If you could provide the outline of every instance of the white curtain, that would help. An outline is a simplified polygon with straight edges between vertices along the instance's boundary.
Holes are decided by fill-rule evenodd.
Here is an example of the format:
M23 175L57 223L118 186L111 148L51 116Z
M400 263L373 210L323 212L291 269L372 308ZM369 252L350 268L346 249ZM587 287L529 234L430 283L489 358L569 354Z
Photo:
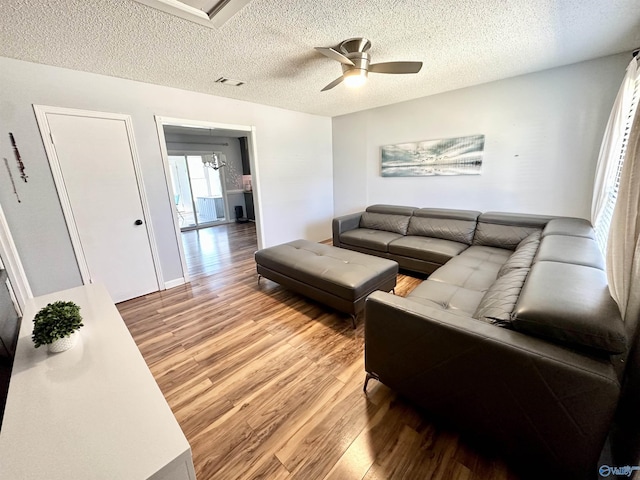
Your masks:
M625 322L637 322L640 315L640 167L640 115L636 113L629 135L625 158L621 175L619 191L610 228L607 249L607 272L612 295L617 302L619 306Z
M624 136L624 130L627 125L629 113L632 105L635 84L638 74L638 64L636 58L633 58L628 67L607 124L597 163L591 213L591 221L600 237L605 236L609 219L606 211L615 179Z
M636 112L629 134L625 157L621 173L620 185L609 232L607 247L607 273L611 294L617 302L624 320L627 333L632 336L629 340L630 350L625 363L626 369L624 386L611 436L611 451L619 465L640 465L640 417L638 413L640 394L640 346L638 346L638 325L640 321L640 220L638 216L640 212L640 115ZM640 476L636 473L633 478L637 480Z

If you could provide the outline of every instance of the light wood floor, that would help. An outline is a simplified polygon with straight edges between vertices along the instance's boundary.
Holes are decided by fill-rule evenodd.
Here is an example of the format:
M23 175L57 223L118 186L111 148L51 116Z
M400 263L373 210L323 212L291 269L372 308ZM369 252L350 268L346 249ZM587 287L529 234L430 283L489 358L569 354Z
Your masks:
M185 249L193 276L190 284L121 303L117 306L192 447L197 479L368 479L516 479L503 462L486 454L481 455L453 432L440 428L385 386L372 380L367 397L361 392L364 378L362 320L354 331L349 317L302 298L265 279L258 286L253 256L256 246L254 224L231 225L184 233ZM396 293L403 296L422 280L400 274Z

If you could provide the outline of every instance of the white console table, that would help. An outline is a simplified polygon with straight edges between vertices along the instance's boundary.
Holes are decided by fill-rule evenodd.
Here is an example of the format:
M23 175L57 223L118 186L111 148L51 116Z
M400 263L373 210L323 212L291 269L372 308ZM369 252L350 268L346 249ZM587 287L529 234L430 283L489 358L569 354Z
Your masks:
M162 480L195 480L190 447L144 360L105 288L100 285L88 285L32 299L26 307L20 331L2 426L0 432L0 479L129 480L145 479ZM45 346L35 349L31 337L34 316L41 307L56 300L72 301L80 306L84 324L78 344L73 349L57 354L48 354Z

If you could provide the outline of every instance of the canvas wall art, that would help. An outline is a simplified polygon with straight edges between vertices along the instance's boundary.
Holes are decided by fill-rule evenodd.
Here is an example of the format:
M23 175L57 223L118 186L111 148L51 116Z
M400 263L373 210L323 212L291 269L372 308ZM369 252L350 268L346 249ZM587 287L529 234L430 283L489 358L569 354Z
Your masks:
M485 135L474 135L470 136L432 140L391 145L381 147L381 169L383 177L428 176L439 175L480 175L483 158L484 142Z

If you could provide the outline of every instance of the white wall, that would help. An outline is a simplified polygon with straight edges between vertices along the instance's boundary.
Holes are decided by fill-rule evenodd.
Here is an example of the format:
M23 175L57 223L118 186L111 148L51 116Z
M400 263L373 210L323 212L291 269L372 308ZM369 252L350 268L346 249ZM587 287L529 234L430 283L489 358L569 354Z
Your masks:
M333 118L334 190L335 215L340 215L361 210L368 205L379 203L415 206L507 211L589 217L594 172L603 132L630 55L621 54L454 91ZM485 146L482 172L480 176L380 177L380 146L424 140L472 135L485 134Z
M261 199L262 234L265 247L297 238L316 240L329 238L333 208L331 119L256 104L121 79L8 59L0 57L0 157L9 158L13 173L17 177L12 149L8 141L8 132L14 132L29 176L28 184L16 182L22 202L17 203L3 164L0 176L0 201L35 296L79 285L81 280L32 108L36 104L127 114L132 116L135 135L164 277L166 282L182 277L177 241L170 211L172 199L166 185L154 115L256 127L257 170L254 174L254 194Z

